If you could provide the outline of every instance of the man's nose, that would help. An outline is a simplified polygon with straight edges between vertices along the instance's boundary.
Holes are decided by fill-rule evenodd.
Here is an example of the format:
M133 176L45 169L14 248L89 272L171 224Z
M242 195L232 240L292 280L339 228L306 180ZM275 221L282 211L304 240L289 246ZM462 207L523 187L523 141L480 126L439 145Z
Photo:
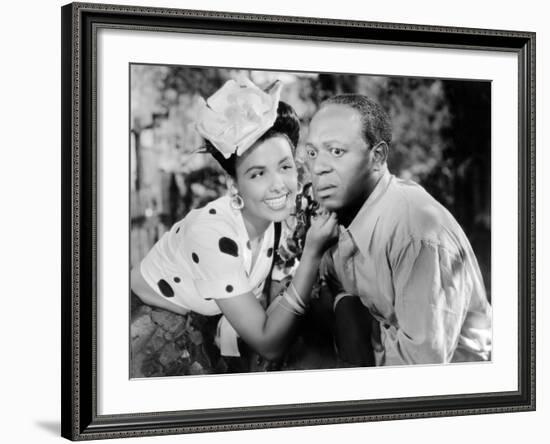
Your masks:
M311 160L312 164L312 170L315 175L321 175L330 172L332 168L328 154L321 151L318 153L316 158Z

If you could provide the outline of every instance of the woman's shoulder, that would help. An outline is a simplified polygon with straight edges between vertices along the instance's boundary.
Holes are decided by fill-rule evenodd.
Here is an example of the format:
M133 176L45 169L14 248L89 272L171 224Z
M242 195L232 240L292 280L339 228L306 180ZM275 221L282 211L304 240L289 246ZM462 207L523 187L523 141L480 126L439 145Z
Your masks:
M236 234L240 231L238 217L230 205L230 200L228 196L223 196L198 209L192 210L182 222L186 235L194 236L198 235L231 234Z

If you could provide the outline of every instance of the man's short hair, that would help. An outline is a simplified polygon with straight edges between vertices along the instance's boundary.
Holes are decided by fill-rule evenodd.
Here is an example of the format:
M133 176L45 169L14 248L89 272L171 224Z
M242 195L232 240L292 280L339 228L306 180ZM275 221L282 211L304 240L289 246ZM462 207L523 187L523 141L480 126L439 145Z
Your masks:
M339 94L328 99L321 104L321 108L327 105L334 104L346 105L356 110L360 113L362 122L362 129L363 137L370 147L374 147L378 142L384 141L389 145L392 138L392 127L390 118L380 105L368 97L360 94Z

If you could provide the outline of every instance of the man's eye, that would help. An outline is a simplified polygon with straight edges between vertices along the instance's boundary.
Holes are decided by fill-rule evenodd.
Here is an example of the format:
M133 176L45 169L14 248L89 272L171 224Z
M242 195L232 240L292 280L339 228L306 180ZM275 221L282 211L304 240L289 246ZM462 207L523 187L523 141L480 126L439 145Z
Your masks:
M317 151L312 149L308 149L306 152L309 158L313 159L317 157Z
M341 157L345 152L346 151L341 148L331 148L330 153L335 157Z
M293 169L292 165L284 165L283 164L282 169L286 171L292 169Z

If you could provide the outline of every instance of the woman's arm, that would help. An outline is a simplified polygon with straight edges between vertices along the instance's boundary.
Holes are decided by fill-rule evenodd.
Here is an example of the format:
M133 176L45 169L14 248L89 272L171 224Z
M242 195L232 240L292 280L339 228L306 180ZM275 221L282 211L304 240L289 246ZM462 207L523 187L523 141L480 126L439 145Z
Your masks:
M299 317L290 310L279 303L268 315L252 293L247 293L235 297L216 300L220 309L240 336L246 342L266 359L273 360L279 358L285 350L291 338ZM312 225L307 235L303 254L293 279L292 284L306 305L309 300L312 287L316 279L322 255L330 240L335 236L337 224L335 215L331 214L313 221Z
M141 273L139 265L131 269L131 289L140 299L143 303L171 311L178 314L184 314L189 311L177 305L162 297L152 290L143 277Z

